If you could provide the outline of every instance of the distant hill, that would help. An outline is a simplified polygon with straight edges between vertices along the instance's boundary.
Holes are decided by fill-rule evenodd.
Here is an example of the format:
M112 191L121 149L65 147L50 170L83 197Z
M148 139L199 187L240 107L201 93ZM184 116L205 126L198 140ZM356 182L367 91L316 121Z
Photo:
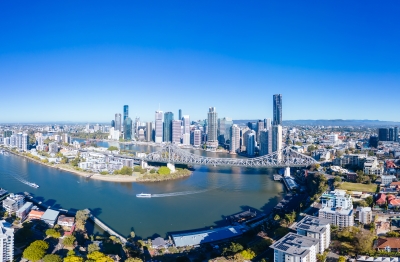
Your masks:
M371 126L376 127L383 126L381 127L388 126L400 126L400 122L389 121L371 120L349 120L337 119L327 120L321 119L319 120L289 120L283 121L283 125L286 126L300 125L319 126ZM234 120L232 121L236 124L245 124L249 122L255 122L259 120Z

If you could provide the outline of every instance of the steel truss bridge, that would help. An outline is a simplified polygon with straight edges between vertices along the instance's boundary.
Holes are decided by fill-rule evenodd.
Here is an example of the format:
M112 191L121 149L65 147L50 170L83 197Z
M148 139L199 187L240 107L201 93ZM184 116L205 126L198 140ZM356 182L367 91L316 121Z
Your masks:
M221 158L205 157L194 154L170 144L167 144L159 151L148 154L144 157L140 157L140 161L153 162L157 162L175 164L200 165L215 166L232 166L255 167L305 167L317 163L314 159L305 155L299 153L287 147L268 155L254 158Z

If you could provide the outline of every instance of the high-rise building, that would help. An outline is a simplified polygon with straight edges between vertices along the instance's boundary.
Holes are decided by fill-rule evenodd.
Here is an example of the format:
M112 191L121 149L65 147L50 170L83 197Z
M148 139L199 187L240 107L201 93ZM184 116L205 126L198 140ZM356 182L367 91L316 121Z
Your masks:
M162 111L156 111L155 114L155 142L158 143L162 143L163 141L163 125L164 119L163 117L164 115Z
M115 130L122 131L121 128L122 130L121 126L122 122L121 124L121 114L117 113L115 115Z
M29 138L28 134L24 133L22 134L22 138L21 149L24 151L28 151L29 139Z
M388 141L395 141L394 138L394 128L389 128L389 137Z
M124 121L124 139L127 140L132 140L132 121L130 117L127 117Z
M295 224L295 229L297 230L297 234L314 238L319 240L319 254L323 254L325 250L329 248L330 243L331 239L330 224L331 221L329 220L312 216L305 216L302 220Z
M246 149L248 157L249 156L253 156L255 155L256 139L256 135L255 131L251 130L247 138L247 145Z
M211 107L209 108L208 117L208 129L207 138L208 142L216 142L218 141L217 136L217 113L215 107Z
M125 121L125 119L129 117L129 107L128 105L124 105L123 108L123 121Z
M280 94L277 94L273 95L273 125L282 125L282 95Z
M236 154L236 153L240 148L240 127L239 129L238 125L235 124L230 127L230 153L232 154Z
M146 134L145 132L146 141L149 142L153 140L153 122L147 122L146 125Z
M191 141L190 143L191 139L191 134L189 133L184 133L186 134L182 134L182 144L185 145L190 145Z
M259 145L260 141L260 134L262 130L264 130L265 127L264 122L265 121L259 120L257 123L257 138L256 140Z
M202 131L197 129L192 132L191 133L191 144L195 147L199 147L201 144L202 137L201 132Z
M369 146L375 148L377 148L379 143L379 139L378 136L370 136L369 141Z
M398 127L394 127L394 140L395 142L399 142L399 134Z
M230 129L233 124L233 122L231 118L223 117L225 118L222 118L218 119L217 128L217 135L219 144L223 145L229 142L230 138Z
M278 151L282 149L282 126L280 125L274 125L272 128L272 152L274 152Z
M265 120L264 118L264 127L268 130L270 130L272 127L271 119L270 118L266 118Z
M111 127L115 128L115 120L112 120L111 123Z
M13 229L11 224L10 224L4 220L1 220L0 223L0 262L9 262L14 260L14 229Z
M378 132L379 141L389 141L389 129L387 128L380 128L379 127Z
M183 115L183 117L180 117L179 120L182 120L183 130L182 134L189 134L190 136L190 120L189 115Z
M345 190L337 190L329 192L322 194L321 199L322 207L319 211L319 217L322 218L329 219L331 224L334 225L339 226L340 228L352 226L354 225L354 219L352 197L348 194L347 194Z
M272 153L272 134L271 130L265 129L260 132L260 142L259 147L260 145L260 150L259 155L261 156L266 155Z
M182 115L182 111L183 110L179 109L179 114L178 112L179 119L177 120L182 120L182 117L185 117L183 116Z
M168 112L164 113L164 131L163 129L164 134L163 137L164 137L163 141L166 142L172 142L172 121L174 120L174 116L172 112Z
M247 125L249 129L256 131L257 129L257 123L255 122L248 122Z
M316 256L319 252L319 240L317 239L292 233L288 233L288 234L272 244L270 247L274 250L274 262L316 262L317 260Z
M171 142L176 144L180 144L181 138L181 129L182 121L180 120L172 120L171 123Z

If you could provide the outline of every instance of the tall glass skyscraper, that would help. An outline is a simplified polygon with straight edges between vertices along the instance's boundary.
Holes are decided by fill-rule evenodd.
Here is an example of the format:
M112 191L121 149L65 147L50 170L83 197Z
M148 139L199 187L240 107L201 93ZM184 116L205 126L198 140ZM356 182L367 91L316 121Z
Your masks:
M155 142L158 143L162 143L163 141L163 120L164 122L163 116L163 112L161 111L156 111L155 114Z
M183 110L179 109L179 119L177 120L182 120L183 115L182 117L182 111Z
M124 139L127 140L132 140L132 122L131 118L127 117L124 121Z
M164 142L172 142L172 122L174 119L174 114L171 112L167 112L165 113L164 114L164 132L163 130L164 136Z
M129 107L128 105L124 105L123 108L123 121L125 121L125 119L129 117Z
M116 115L115 113L115 130L121 131L121 114L117 113Z
M273 95L273 125L282 125L282 95L280 94L277 94Z
M209 108L208 117L208 132L207 141L210 142L216 142L218 141L217 136L217 113L214 106Z

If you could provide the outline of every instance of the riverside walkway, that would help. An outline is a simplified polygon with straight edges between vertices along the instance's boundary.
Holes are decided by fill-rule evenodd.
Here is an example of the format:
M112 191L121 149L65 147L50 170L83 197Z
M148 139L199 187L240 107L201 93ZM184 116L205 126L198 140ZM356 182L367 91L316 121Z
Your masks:
M109 227L103 222L92 214L89 209L85 209L89 211L89 217L95 224L108 233L112 236L114 236L118 237L121 241L121 242L124 246L127 242L127 239L123 237L123 236L119 234Z

